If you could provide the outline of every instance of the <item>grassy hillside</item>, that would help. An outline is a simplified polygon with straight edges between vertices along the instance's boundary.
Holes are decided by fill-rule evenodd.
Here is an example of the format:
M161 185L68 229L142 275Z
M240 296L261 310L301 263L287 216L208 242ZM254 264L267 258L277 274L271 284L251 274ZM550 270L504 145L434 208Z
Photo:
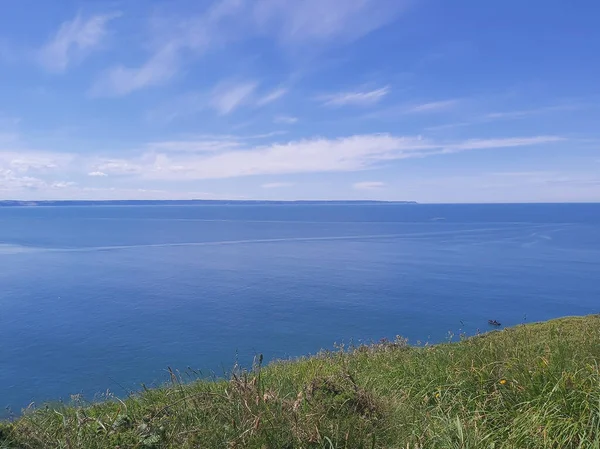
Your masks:
M247 374L240 374L227 381L181 385L174 374L170 387L145 391L130 399L85 406L74 406L28 412L17 421L0 425L0 448L293 448L420 448L600 448L600 315L577 318L567 318L493 332L459 342L418 348L410 347L400 340L289 362L276 363Z

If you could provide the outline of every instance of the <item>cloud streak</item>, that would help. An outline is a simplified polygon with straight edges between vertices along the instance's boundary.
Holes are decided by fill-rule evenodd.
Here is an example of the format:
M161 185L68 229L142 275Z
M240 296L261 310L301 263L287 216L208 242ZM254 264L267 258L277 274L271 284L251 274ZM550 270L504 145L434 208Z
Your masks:
M260 107L269 104L278 100L284 96L288 93L288 89L282 88L278 88L260 98L256 101L256 105Z
M149 58L142 64L138 66L132 66L118 65L107 70L95 81L90 90L92 96L123 96L142 89L163 85L172 79L180 72L183 63L185 53L195 56L201 55L213 46L221 44L227 40L226 35L220 28L222 23L229 17L237 14L243 5L242 1L221 0L212 5L204 14L191 17L181 17L169 20L164 20L164 26L159 29L152 29L150 41L154 44Z
M486 114L485 118L490 120L513 119L517 119L549 113L555 112L572 111L580 109L582 105L561 105L544 107L535 109L519 110L513 111L495 112Z
M388 94L390 90L389 86L378 89L369 91L340 92L338 93L325 95L318 98L322 102L324 106L332 107L351 106L371 106L381 101Z
M265 135L273 137L273 133L263 135L242 137L228 136L205 136L197 140L152 142L137 150L127 151L128 157L103 157L92 155L22 150L0 150L0 168L4 185L32 189L55 185L66 186L61 183L94 178L99 182L110 182L113 186L120 178L145 185L146 181L180 181L234 178L261 175L279 175L334 172L351 172L377 168L401 159L430 157L467 151L551 145L565 140L556 136L539 136L485 139L472 139L452 142L438 141L418 136L397 136L389 134L362 134L336 138L317 137L280 143L260 144ZM358 188L376 188L376 184L358 184Z
M97 15L86 18L79 14L73 20L64 22L56 33L38 52L37 59L40 64L49 71L58 73L63 72L72 64L80 61L90 53L95 50L101 48L102 43L108 34L107 26L110 21L120 16L119 12L109 14Z
M261 188L266 189L277 189L282 188L291 187L295 184L288 182L274 182L270 183L266 183L261 185Z
M95 81L90 90L90 94L95 97L110 96L122 96L143 88L162 85L166 83L178 73L178 55L175 47L171 45L166 45L153 55L148 61L138 68L130 68L123 66L117 66L105 71L103 75Z
M556 136L543 136L490 139L474 139L457 142L440 142L413 136L395 136L388 134L369 134L344 137L335 139L317 138L255 146L240 143L240 147L212 153L203 151L193 152L172 152L162 151L155 146L154 150L148 151L133 159L110 159L97 165L91 170L118 175L128 175L150 180L179 180L218 179L260 175L276 175L300 173L339 172L358 171L379 166L391 161L410 158L420 158L476 150L522 147L556 143L564 140Z
M189 17L161 18L162 27L152 27L149 41L154 44L148 59L139 66L117 65L105 71L93 84L90 92L95 96L124 96L137 90L163 85L175 78L187 60L200 57L210 50L255 37L267 37L280 43L280 49L286 52L291 48L293 52L300 47L314 51L326 45L339 45L353 41L391 22L404 10L408 2L403 0L304 0L300 2L284 0L221 0L216 2L203 13ZM83 26L77 21L74 25L65 24L54 44L50 46L45 59L48 64L63 67L71 45L80 41L73 38L74 33L71 29L79 30ZM257 105L262 106L276 100L287 92L282 87L257 100ZM97 35L103 36L104 22L97 18L95 29ZM51 53L59 54L58 62L52 63Z
M453 108L459 104L459 100L454 99L448 100L432 102L420 104L407 109L407 112L420 113L429 113L434 112L445 111Z
M307 0L299 1L277 0L257 0L253 12L260 29L275 34L284 45L301 45L318 42L327 42L346 43L360 38L389 23L405 10L409 2L402 0Z
M427 130L432 131L466 127L503 120L519 120L546 114L550 114L556 112L561 112L576 111L581 109L585 106L578 104L566 104L564 105L559 105L536 108L537 109L527 109L510 111L494 112L488 113L466 121L427 127Z
M223 83L217 86L214 91L212 96L211 105L217 112L220 115L225 115L230 113L242 105L249 102L258 84L254 82L245 82L240 84Z
M297 123L299 119L297 117L291 116L281 115L277 115L279 116L274 117L273 122L277 124L287 124L289 125Z

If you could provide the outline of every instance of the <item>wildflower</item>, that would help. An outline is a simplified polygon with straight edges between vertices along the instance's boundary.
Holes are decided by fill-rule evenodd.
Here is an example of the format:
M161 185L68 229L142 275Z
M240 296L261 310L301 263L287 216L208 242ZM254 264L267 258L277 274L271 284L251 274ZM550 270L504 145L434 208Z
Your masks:
M441 395L440 394L438 391L435 395L435 398L438 399L439 399Z
M505 385L507 382L507 380L505 379L501 379L499 383L502 385Z

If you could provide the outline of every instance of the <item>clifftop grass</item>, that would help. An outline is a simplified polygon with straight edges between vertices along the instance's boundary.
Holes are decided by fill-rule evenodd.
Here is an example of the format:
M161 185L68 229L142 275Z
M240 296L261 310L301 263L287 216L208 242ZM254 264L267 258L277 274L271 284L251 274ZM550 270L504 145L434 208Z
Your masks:
M561 319L496 331L459 342L422 347L409 347L401 339L289 362L281 362L234 375L230 381L200 382L185 385L173 374L172 385L143 392L124 401L116 400L86 406L74 405L27 412L15 422L0 425L0 448L141 448L370 448L561 448L600 448L600 315Z

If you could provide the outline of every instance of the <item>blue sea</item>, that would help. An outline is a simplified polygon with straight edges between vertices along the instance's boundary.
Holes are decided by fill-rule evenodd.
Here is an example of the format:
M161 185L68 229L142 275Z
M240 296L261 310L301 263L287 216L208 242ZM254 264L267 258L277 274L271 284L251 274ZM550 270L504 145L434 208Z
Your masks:
M142 385L157 385L167 380L167 366L185 372L189 367L207 376L224 376L237 362L245 366L260 352L268 360L311 354L340 342L365 342L402 335L414 342L441 342L461 333L472 334L489 330L488 319L496 319L506 326L569 315L600 313L600 204L452 205L377 204L365 205L235 204L190 206L81 206L0 208L0 405L16 413L33 402L68 400L77 393L90 399L108 390L122 396Z

